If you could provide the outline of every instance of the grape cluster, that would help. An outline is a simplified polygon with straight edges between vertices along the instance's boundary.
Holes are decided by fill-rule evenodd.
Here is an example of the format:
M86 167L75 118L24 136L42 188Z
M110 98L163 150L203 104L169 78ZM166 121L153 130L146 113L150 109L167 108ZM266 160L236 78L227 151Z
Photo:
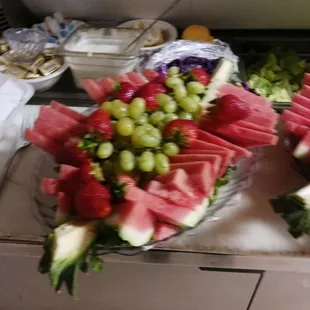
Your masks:
M112 117L117 139L127 142L128 149L124 149L124 142L119 149L117 141L114 141L114 146L111 142L106 142L100 145L97 151L97 156L102 159L106 159L110 157L114 151L118 151L118 158L120 167L124 172L129 172L135 169L145 172L150 172L154 171L159 174L166 173L169 171L169 157L177 155L180 151L179 146L175 143L165 141L162 136L162 131L166 124L175 119L183 119L192 120L197 118L201 112L201 108L200 104L201 98L205 91L205 86L198 82L190 81L186 83L180 74L178 67L170 67L168 71L168 77L165 82L166 85L170 90L169 94L157 94L156 99L159 106L157 112L148 113L146 110L146 103L144 99L139 97L134 98L128 105L119 100L107 101L102 104L101 108L108 112Z

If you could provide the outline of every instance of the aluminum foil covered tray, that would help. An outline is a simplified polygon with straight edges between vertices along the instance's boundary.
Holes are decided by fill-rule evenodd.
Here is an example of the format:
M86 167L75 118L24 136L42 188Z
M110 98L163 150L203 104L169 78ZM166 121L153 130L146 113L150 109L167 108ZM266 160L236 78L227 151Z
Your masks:
M237 72L238 70L238 63L239 59L232 51L228 44L216 39L211 43L204 43L182 40L175 41L171 43L166 45L162 50L156 53L146 60L143 66L145 68L158 68L166 64L168 64L176 59L181 59L192 56L204 58L210 60L215 60L220 58L224 58L233 62L234 66L234 71Z

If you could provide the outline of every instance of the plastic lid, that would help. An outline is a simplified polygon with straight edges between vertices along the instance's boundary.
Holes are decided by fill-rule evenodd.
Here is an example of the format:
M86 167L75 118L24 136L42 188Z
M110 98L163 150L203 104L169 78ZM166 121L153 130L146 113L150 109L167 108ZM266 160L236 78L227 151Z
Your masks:
M82 25L67 38L58 49L58 53L65 56L101 57L108 57L106 58L117 57L128 58L137 57L139 50L143 43L143 37L139 40L128 50L124 52L127 46L140 35L142 30L138 29L118 28L99 28L86 25Z

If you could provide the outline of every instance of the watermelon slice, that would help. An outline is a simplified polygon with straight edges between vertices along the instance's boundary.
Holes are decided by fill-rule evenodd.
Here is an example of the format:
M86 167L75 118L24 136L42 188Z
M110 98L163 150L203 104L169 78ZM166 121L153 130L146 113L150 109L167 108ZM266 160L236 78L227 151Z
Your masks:
M70 196L63 192L59 192L57 196L57 205L55 217L55 225L57 226L61 225L69 220L73 212L72 205L72 200Z
M102 78L97 81L98 85L102 88L104 93L108 95L108 94L112 92L113 88L116 83L116 81L111 78L105 77L106 78Z
M79 122L57 111L46 106L42 106L41 105L39 114L38 121L47 122L50 126L54 127L58 127L60 129L73 129L71 130L77 129L83 127Z
M268 124L268 126L264 126L257 124L257 123L246 120L241 120L233 122L233 124L241 127L248 128L255 130L273 134L277 133L277 132L270 124L274 126L274 122L278 122L278 114L274 119L276 120L274 121L269 121L269 119L266 123L265 121L262 123ZM204 124L210 122L214 122L216 121L207 114L204 114L199 120L199 126L200 128L204 128Z
M144 69L146 70L142 70L144 71L142 72L145 77L150 81L151 81L158 77L159 75L159 73L154 70L150 69Z
M189 196L194 200L198 199L198 200L202 197L203 197L201 192L194 187L189 178L189 176L185 171L184 169L177 169L165 174L157 175L156 180L164 184L170 188L175 189L176 189Z
M63 147L57 143L48 139L41 134L29 129L26 129L25 134L26 139L31 143L32 143L43 150L44 151L50 154L55 157L60 153Z
M308 133L309 129L310 128L302 125L300 125L290 121L286 121L284 124L286 130L291 133L299 137L303 137L304 135Z
M310 109L310 99L306 97L301 95L302 94L294 94L292 98L292 102L295 102L299 104L300 105L304 106L306 108Z
M293 152L293 156L296 158L301 159L309 159L310 149L310 132L308 132L302 139L296 147Z
M256 115L251 115L248 117L244 119L244 121L249 122L251 122L261 126L266 127L270 129L275 127L278 121L279 116L276 114L275 113L272 117L259 114L254 114Z
M306 85L310 86L310 73L305 73L304 76L303 80L303 84Z
M206 198L200 205L196 206L195 210L170 203L166 200L155 196L137 187L131 187L126 191L125 198L126 200L136 202L141 201L155 216L159 221L170 223L179 226L184 227L195 227L198 223L203 217L206 211L209 202Z
M79 168L69 165L62 164L61 166L60 164L60 171L59 178L62 182L62 187L63 191L70 195L74 196L80 186L79 169Z
M301 92L301 95L306 97L309 98L310 98L310 86L307 85L303 85Z
M233 158L235 153L233 151L229 152L221 150L212 150L188 149L186 148L181 150L181 154L214 154L218 155L222 157L227 157L231 159L231 162Z
M276 145L278 141L278 137L274 135L262 132L247 128L243 128L233 124L227 124L210 121L204 124L204 129L207 130L224 138L231 142L243 147L254 147L261 146Z
M170 170L180 169L184 169L187 174L189 174L191 181L195 183L199 190L202 191L208 198L212 191L215 178L213 177L212 172L212 167L210 163L208 162L193 162L189 163L180 163L170 164Z
M248 102L252 105L253 104L257 105L261 107L266 107L270 108L272 106L272 102L262 97L256 95L248 91L247 91L240 87L235 86L229 83L224 84L219 90L219 95L220 97L226 95L233 95L237 97L241 100Z
M305 126L310 127L310 119L307 118L303 116L301 116L289 110L285 110L281 116L283 120L288 121L294 122L294 123Z
M236 158L247 157L247 158L252 156L252 153L247 150L229 142L203 130L199 130L198 133L198 139L206 142L215 144L223 147L230 150L234 151L236 154Z
M227 148L213 143L206 142L196 139L190 139L190 140L186 148L184 148L184 150L189 149L195 149L212 150L219 150L229 152L231 151Z
M140 87L146 83L147 81L148 80L139 74L140 73L134 72L130 72L126 74L129 79L132 83L138 87Z
M100 105L101 104L105 101L106 95L102 87L98 85L95 81L90 79L87 79L81 82L82 86L90 97L91 98L98 104Z
M153 180L151 181L150 181L145 190L151 194L155 195L156 196L167 200L180 206L190 208L195 210L197 204L200 204L204 198L202 194L198 196L196 194L194 198L186 193L182 192L175 188L174 188L169 184L163 184L157 181ZM191 188L189 193L193 193L194 192L193 188Z
M57 196L57 195L60 190L60 184L59 180L51 178L43 178L41 181L41 190L44 194L53 196Z
M83 121L83 120L87 117L73 110L58 102L54 100L53 99L50 103L51 108L59 112L64 115L73 119L79 122Z
M241 120L239 121L234 123L234 124L239 126L240 127L252 129L258 131L264 132L272 134L277 134L277 130L276 129L263 126L253 123L250 122L245 120ZM278 121L278 115L277 117L277 123Z
M73 130L69 128L64 129L59 127L51 126L48 122L38 119L35 123L33 130L34 131L42 135L48 139L57 143L62 144L64 143L68 136Z
M194 150L188 149L190 150L183 150L181 154L201 155L211 155L215 154L220 156L222 158L222 162L225 163L227 163L228 166L232 164L233 162L233 158L232 154L224 152L218 151L199 150ZM216 153L213 153L214 152Z
M208 162L211 164L212 170L212 174L214 178L218 178L219 174L222 164L223 164L227 167L227 163L222 162L222 158L218 155L206 155L200 154L202 155L180 154L182 155L178 155L171 157L170 158L170 163L178 163L199 162Z
M178 233L179 229L175 226L170 224L158 222L155 225L155 231L152 239L155 241L161 241L166 239Z
M128 241L131 245L136 246L140 246L144 245L151 240L154 233L155 227L154 222L154 218L151 212L147 208L145 203L141 200L142 201L131 201L123 203L119 208L119 213L118 234L123 240Z
M291 111L299 115L307 118L310 119L310 109L307 108L297 103L293 102L290 108L290 112Z

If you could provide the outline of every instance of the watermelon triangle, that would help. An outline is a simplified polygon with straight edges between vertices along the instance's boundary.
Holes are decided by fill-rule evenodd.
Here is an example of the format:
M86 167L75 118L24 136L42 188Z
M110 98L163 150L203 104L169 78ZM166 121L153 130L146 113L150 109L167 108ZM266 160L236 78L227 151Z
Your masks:
M298 104L310 109L310 99L300 94L294 94L292 98L292 102L294 102L298 103Z

